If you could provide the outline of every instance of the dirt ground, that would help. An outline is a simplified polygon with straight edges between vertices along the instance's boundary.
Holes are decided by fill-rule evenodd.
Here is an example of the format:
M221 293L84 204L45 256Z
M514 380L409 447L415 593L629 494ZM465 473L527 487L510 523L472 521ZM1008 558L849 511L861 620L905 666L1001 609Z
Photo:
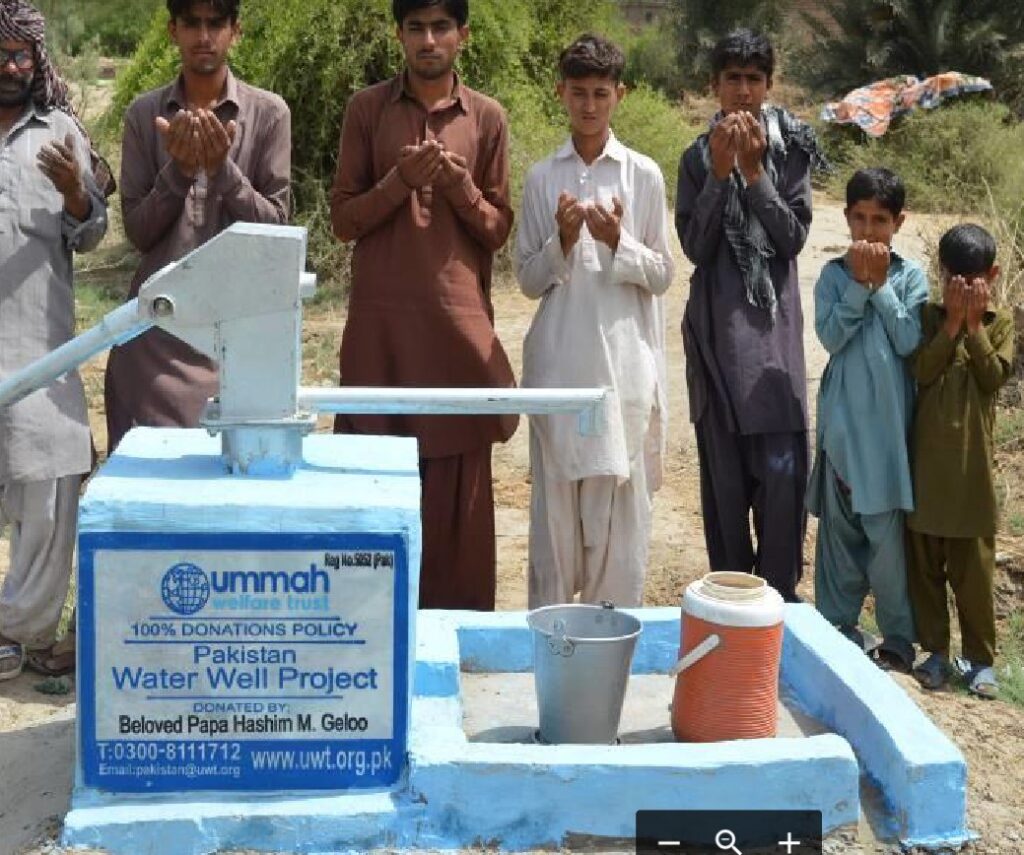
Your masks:
M60 819L68 807L73 733L73 696L43 696L34 689L40 678L28 675L0 686L0 855L10 852L52 853L60 851L53 843ZM1024 853L1024 710L1002 702L984 703L955 692L925 694L910 678L895 678L963 752L969 765L969 826L980 838L969 850L978 853ZM649 573L644 600L651 605L677 605L685 585L707 571L701 524L696 451L691 428L687 422L681 339L678 333L689 270L680 257L680 273L668 296L671 426L665 485L656 497ZM525 609L529 493L527 435L525 424L508 444L494 450L498 543L498 608ZM809 243L799 262L805 314L812 318L812 285L823 262L844 250L848 240L840 205L819 197ZM520 347L535 307L506 282L495 290L495 313L501 338L518 368ZM1024 550L1019 543L999 543L1009 560L1000 588L1020 609L1024 575ZM934 234L938 223L911 216L896 246L908 254L923 259L923 237ZM826 358L808 322L806 333L810 401L814 399ZM306 330L336 340L343 315L339 312L329 317L312 319ZM101 402L101 361L83 372L92 402ZM894 847L864 843L863 847L852 843L831 851L892 852ZM94 407L91 415L98 438L102 435L102 413ZM6 567L6 545L0 543L0 576ZM804 580L800 593L813 599L809 578ZM813 555L813 524L804 555Z

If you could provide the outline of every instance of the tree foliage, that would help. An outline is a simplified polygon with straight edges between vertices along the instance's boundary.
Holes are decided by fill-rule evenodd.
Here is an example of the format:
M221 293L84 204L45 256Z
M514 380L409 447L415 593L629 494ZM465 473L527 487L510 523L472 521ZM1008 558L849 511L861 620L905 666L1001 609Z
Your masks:
M788 4L785 0L675 0L674 25L678 51L677 55L679 68L685 80L692 86L705 87L709 82L710 53L717 41L730 31L741 26L771 34L780 32Z
M33 0L47 19L48 41L57 54L77 55L90 47L107 56L129 56L140 40L155 9L162 5L162 0L57 0Z
M824 16L804 14L804 19L812 34L812 43L803 53L796 65L806 83L829 94L839 94L874 80L898 74L932 75L952 69L988 77L1007 100L1019 98L1022 90L1021 71L1024 66L1024 21L1017 0L823 0Z

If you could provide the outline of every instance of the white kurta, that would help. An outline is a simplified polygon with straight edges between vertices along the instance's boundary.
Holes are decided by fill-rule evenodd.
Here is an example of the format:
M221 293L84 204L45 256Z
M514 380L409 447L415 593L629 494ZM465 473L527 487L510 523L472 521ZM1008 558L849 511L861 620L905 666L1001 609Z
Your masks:
M627 487L640 466L645 472L643 492L659 488L668 415L665 356L665 319L661 296L673 281L674 267L670 248L664 181L659 168L651 159L629 149L610 136L602 154L588 165L578 156L570 139L552 156L531 168L526 180L515 253L516 272L523 294L542 301L524 342L522 386L527 387L607 387L610 391L603 434L583 437L574 415L531 416L532 451L534 475L533 490L544 490L544 483L611 477L619 487ZM592 237L584 224L579 240L567 257L563 254L554 217L559 195L565 190L584 202L598 202L611 209L613 196L621 199L624 210L617 252ZM546 508L547 522L531 524L531 543L539 534L579 541L577 528L615 530L617 537L648 538L647 525L635 520L625 532L610 519L579 521L582 505L563 507L549 495L533 506ZM566 582L577 591L585 589L578 567L531 568L531 575L569 574ZM531 546L531 564L550 554L571 556L577 550L552 544L539 551ZM643 574L642 567L616 570L620 573ZM624 551L646 557L646 548ZM610 506L637 507L631 500ZM621 543L612 544L611 551L622 554Z

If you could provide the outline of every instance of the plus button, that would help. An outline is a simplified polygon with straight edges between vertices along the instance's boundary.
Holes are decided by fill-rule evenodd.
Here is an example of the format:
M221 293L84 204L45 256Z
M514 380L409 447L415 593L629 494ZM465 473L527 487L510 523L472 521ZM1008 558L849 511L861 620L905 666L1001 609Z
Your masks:
M786 848L787 855L792 855L793 848L801 845L801 841L793 839L792 833L788 831L786 840L778 841L779 846Z

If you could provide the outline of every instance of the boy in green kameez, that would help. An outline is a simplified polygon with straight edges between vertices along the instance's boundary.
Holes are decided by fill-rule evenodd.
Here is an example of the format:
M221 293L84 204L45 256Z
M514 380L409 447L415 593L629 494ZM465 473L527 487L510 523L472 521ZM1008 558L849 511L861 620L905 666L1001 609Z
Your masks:
M982 227L966 223L950 229L940 240L939 253L943 291L942 303L931 302L922 310L923 344L915 357L914 372L919 387L913 432L913 464L915 510L908 518L908 581L920 644L928 656L913 671L923 687L936 690L946 683L950 670L950 634L946 584L953 590L961 628L963 659L957 661L971 693L988 699L998 696L998 683L994 672L995 628L993 593L995 538L998 519L993 467L993 433L997 392L1010 376L1013 361L1014 327L1010 312L990 306L991 286L998 276L995 239Z

